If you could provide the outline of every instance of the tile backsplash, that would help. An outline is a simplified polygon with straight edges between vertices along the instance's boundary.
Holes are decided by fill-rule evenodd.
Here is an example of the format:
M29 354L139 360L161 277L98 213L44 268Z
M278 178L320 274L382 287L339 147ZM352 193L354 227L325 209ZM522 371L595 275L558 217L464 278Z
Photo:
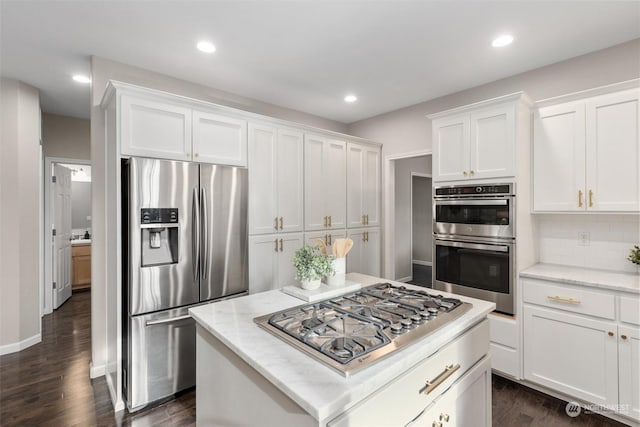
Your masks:
M539 261L543 263L549 263L627 272L631 273L636 272L636 266L627 260L630 250L634 244L640 244L640 216L636 214L625 215L595 214L567 215L542 215L538 216L539 244Z

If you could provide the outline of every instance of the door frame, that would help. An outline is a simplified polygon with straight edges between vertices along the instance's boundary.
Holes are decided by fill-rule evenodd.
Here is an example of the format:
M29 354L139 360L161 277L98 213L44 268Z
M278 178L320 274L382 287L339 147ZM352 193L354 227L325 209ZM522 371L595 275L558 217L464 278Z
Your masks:
M410 212L411 216L410 227L410 237L411 253L410 260L411 266L414 262L413 255L413 193L413 178L415 177L431 179L431 183L432 191L433 193L433 185L432 174L427 174L416 172L411 172L411 186L410 190L411 194L410 203ZM419 264L432 266L433 262L424 261ZM413 279L413 273L412 275L412 281Z
M91 165L91 160L56 157L45 156L42 177L42 181L44 192L43 217L42 242L44 254L43 261L41 266L44 272L40 296L41 302L41 317L45 315L53 312L52 261L53 257L50 239L51 237L51 226L53 215L51 208L51 204L53 193L53 186L51 180L53 163L63 163L83 165Z
M425 156L432 156L432 149L420 150L396 154L388 155L384 157L384 198L383 203L384 209L383 246L383 277L391 280L395 280L395 237L394 233L395 213L395 161L409 158Z

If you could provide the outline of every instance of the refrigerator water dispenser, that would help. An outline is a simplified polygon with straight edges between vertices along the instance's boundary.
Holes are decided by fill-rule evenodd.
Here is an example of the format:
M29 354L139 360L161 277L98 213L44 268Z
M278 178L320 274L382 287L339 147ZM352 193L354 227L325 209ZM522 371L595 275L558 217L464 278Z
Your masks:
M141 266L146 267L178 263L178 209L170 208L160 208L152 209L146 208L141 210L141 233L142 253Z

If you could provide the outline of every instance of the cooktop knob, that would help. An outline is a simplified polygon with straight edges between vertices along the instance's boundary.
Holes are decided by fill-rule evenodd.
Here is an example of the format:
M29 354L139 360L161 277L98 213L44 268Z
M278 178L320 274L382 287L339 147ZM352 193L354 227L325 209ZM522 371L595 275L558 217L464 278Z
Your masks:
M437 315L439 311L437 308L430 307L426 310L433 315Z
M424 321L424 317L423 319L419 314L417 314L410 317L410 319L415 323L420 323Z
M413 324L412 320L408 319L404 319L400 322L404 328L410 328Z
M392 333L397 334L398 334L402 333L403 329L402 325L399 323L395 323L390 325L390 329Z

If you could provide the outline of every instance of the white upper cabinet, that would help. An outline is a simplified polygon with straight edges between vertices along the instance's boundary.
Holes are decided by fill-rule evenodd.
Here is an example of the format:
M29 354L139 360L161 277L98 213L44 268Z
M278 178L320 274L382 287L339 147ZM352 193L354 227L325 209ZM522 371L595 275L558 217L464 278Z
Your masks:
M239 166L247 167L247 124L244 120L212 113L203 109L193 108L181 98L175 99L168 94L159 95L151 91L144 95L139 89L134 93L122 93L120 100L120 146L121 154L124 155Z
M247 166L247 125L246 121L195 110L192 115L193 121L193 160L198 162L241 166Z
M348 143L347 148L347 227L380 226L380 149L362 144Z
M639 131L640 121L639 90L635 89L539 108L534 115L533 173L533 193L534 211L576 211L633 212L640 210L640 154Z
M192 131L191 124L192 113L191 109L180 106L175 106L161 102L124 94L121 98L120 122L121 134L121 153L125 155L160 158L176 160L191 160L192 153L191 148Z
M437 182L477 179L509 178L516 176L516 152L518 135L525 135L529 132L519 132L520 121L518 119L518 112L528 113L528 107L524 105L525 97L521 94L514 94L436 114L429 116L432 120L433 180ZM528 121L522 121L522 126L528 125Z
M288 233L279 235L261 235L249 237L249 292L253 294L296 284L296 270L292 261L296 250L303 245L303 233Z
M302 231L303 226L303 150L302 133L294 130L280 129L267 125L249 124L249 234Z
M311 134L305 134L304 157L305 230L310 231L346 227L346 142Z

